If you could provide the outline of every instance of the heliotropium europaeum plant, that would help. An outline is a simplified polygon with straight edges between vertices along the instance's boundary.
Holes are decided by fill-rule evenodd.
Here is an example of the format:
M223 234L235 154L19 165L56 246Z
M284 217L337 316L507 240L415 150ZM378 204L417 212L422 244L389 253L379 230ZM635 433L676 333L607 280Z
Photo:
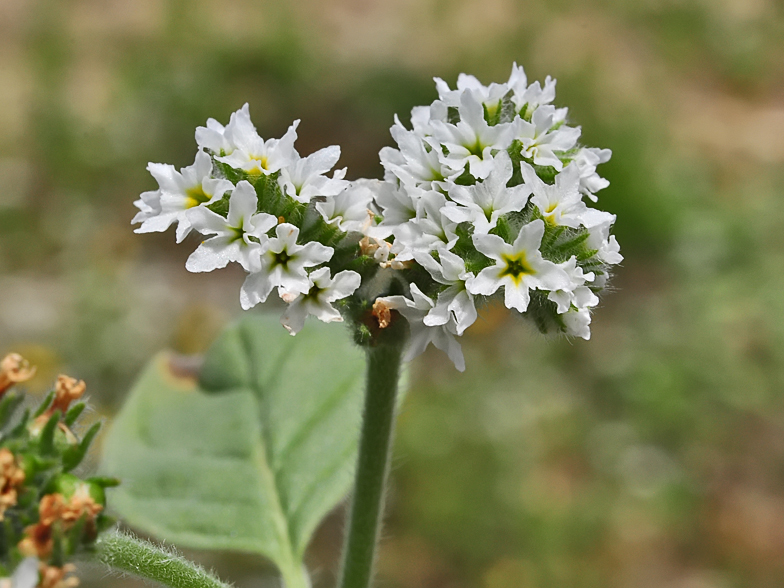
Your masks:
M580 145L580 128L568 124L567 109L555 107L555 80L529 84L522 67L514 65L508 82L485 86L472 76L460 75L456 90L436 78L438 97L432 104L413 108L409 129L396 118L391 133L398 147L385 147L380 154L385 179L346 181L346 170L333 171L341 152L335 145L303 157L295 150L297 120L280 139L262 139L251 121L248 105L232 114L226 126L212 119L195 131L198 150L194 164L178 171L171 165L151 164L147 167L159 185L136 201L138 233L163 231L175 224L178 243L194 230L205 237L185 263L190 272L207 272L238 262L248 274L239 292L242 309L251 309L276 293L287 305L279 322L293 335L302 330L308 315L325 322L346 322L367 355L365 409L340 583L343 588L366 588L371 580L393 429L400 364L421 354L431 343L446 353L459 371L466 368L458 338L477 320L477 308L497 298L545 332L590 339L590 319L615 265L623 259L611 230L616 216L591 207L608 182L597 174L597 166L610 158L610 151Z

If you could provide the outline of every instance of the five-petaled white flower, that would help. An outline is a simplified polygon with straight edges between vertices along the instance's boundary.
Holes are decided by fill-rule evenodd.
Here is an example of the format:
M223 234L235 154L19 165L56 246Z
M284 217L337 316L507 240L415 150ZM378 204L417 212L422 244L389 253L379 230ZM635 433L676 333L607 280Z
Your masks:
M455 338L456 330L453 318L445 324L437 326L429 326L424 323L424 319L432 310L435 306L433 300L424 294L413 282L410 286L411 299L401 296L392 296L380 298L388 308L396 310L407 319L410 327L410 338L404 361L409 361L421 354L430 343L447 354L459 371L465 371L465 362L461 347Z
M277 225L277 218L267 213L257 213L257 195L252 185L246 181L240 181L230 196L227 219L205 207L200 207L193 210L190 218L193 228L203 234L211 234L216 236L206 240L191 254L186 263L186 270L193 272L206 272L225 267L230 262L239 262L247 272L259 271L259 254L262 246L268 239L266 233Z
M435 305L422 320L426 326L438 326L445 325L453 321L456 334L460 336L470 326L477 320L477 312L473 296L466 288L466 282L474 277L473 273L466 271L464 259L441 247L438 251L439 262L429 253L423 253L419 252L415 254L416 261L426 269L435 281L447 287L438 294Z
M595 306L599 303L599 299L586 284L586 282L593 282L595 276L593 272L584 273L583 269L577 265L577 260L574 255L570 259L557 265L565 271L570 281L567 288L551 291L548 295L548 299L557 304L557 313L562 314L568 312L573 306L578 309L583 309Z
M564 152L574 147L581 133L580 127L558 126L563 121L558 119L566 114L564 113L549 105L539 107L534 111L530 122L523 119L516 119L517 137L522 145L522 155L532 160L536 165L551 166L560 172L564 165L556 153Z
M431 190L421 192L420 198L416 202L417 213L416 218L407 223L399 225L395 228L394 233L396 240L394 250L399 261L411 260L415 251L427 252L440 247L451 249L458 239L455 230L458 225L445 214L448 209L446 198L443 194Z
M562 315L562 319L566 330L566 334L570 336L576 336L589 341L591 334L590 328L591 318L590 312L588 308L571 308L568 312Z
M580 192L584 194L594 202L597 202L596 192L609 186L609 181L599 176L596 170L597 165L607 162L611 158L612 152L608 149L586 148L581 148L573 160L573 164L577 166L580 171Z
M211 151L214 155L223 156L228 155L232 153L236 147L226 136L226 127L214 119L208 118L206 127L197 127L195 134L196 141L200 149ZM233 127L237 125L236 119L240 116L250 121L249 105L246 103L242 108L231 115L229 125Z
M265 140L260 137L250 118L249 110L244 107L236 112L224 131L224 137L234 148L232 152L225 156L217 157L218 161L225 163L236 169L240 169L250 174L261 175L269 175L289 165L295 157L294 144L297 138L296 129L300 121L295 120L281 139L271 139Z
M503 215L520 211L525 207L531 190L528 184L507 188L507 183L511 179L513 171L512 162L506 152L501 152L493 159L494 168L486 179L469 187L453 184L449 187L449 197L459 206L448 206L443 209L444 215L456 223L469 222L473 224L475 234L486 234L497 225L498 219Z
M284 193L302 203L307 203L316 196L330 197L335 196L345 189L349 182L343 180L347 169L336 170L332 179L324 175L334 167L340 157L340 148L336 146L330 146L322 149L302 159L297 152L292 149L292 157L286 166L281 168L281 174L278 181Z
M309 276L310 286L306 293L295 293L283 292L280 297L290 304L281 319L281 324L288 330L291 335L296 335L302 328L308 315L312 315L324 322L342 322L343 318L338 310L331 303L348 297L358 288L361 282L361 276L354 271L346 270L340 272L330 279L330 268L324 267L313 271Z
M193 208L208 204L220 199L225 193L234 187L228 180L212 178L212 159L206 152L198 151L194 164L183 168L178 173L173 165L149 163L147 168L159 184L159 189L152 192L145 192L134 204L141 210L131 222L143 224L134 231L138 233L162 232L168 229L173 223L177 222L176 241L181 242L191 230L190 212Z
M375 180L359 180L350 184L347 188L335 196L315 204L315 208L321 215L325 222L336 226L342 231L348 232L353 231L361 232L371 224L369 209L374 196Z
M552 226L562 226L577 228L584 224L584 216L588 210L581 197L579 190L579 170L576 165L570 164L560 173L556 176L554 185L547 184L540 179L533 168L525 162L521 162L522 176L526 184L532 191L531 202L535 204L546 222Z
M461 95L458 110L461 119L455 124L438 120L431 121L435 136L447 149L448 155L439 154L443 164L453 171L451 177L459 176L467 165L472 176L479 179L485 179L493 169L493 157L496 152L507 149L513 139L515 128L512 123L505 123L492 126L485 120L483 106L473 90L465 90Z
M476 295L492 295L503 285L506 307L521 312L526 312L530 299L529 289L556 290L569 288L569 279L565 271L554 263L543 258L539 250L545 226L540 218L522 227L518 236L512 245L506 243L501 237L490 234L473 236L474 245L478 251L496 261L495 265L485 268L474 278L468 281L466 285L469 292Z
M259 271L250 273L242 286L240 298L242 308L247 310L259 303L264 303L274 287L279 288L279 292L296 293L307 293L311 285L306 268L316 266L327 261L332 257L333 249L317 242L310 242L304 245L297 245L299 230L294 224L282 223L276 227L276 236L267 240L261 250Z
M455 172L444 167L441 161L440 145L433 137L423 136L415 130L410 132L402 124L396 115L395 123L391 128L391 133L399 148L384 147L380 152L380 160L387 173L385 177L386 181L392 181L396 178L408 186L422 187L426 189L437 188L447 177Z

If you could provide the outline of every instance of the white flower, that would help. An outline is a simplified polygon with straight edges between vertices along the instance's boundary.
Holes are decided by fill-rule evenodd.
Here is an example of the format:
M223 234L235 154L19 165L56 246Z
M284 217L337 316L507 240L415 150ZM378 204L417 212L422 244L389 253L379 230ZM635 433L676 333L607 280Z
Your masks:
M196 129L195 136L197 143L201 149L208 150L219 156L223 156L231 154L236 147L226 136L226 127L214 119L211 118L207 120L207 127L199 127ZM239 110L231 114L229 125L236 126L236 121L237 117L241 117L250 121L249 106L247 103Z
M223 194L234 187L228 180L211 178L212 164L210 156L203 151L199 151L193 165L182 168L178 173L173 165L150 163L147 168L159 184L159 191L142 193L142 198L134 204L142 211L132 220L143 224L134 231L138 233L161 232L167 230L173 223L178 222L176 238L179 244L191 230L189 211L198 206L209 204L222 198Z
M391 234L393 229L399 225L407 223L417 217L417 201L421 199L424 191L418 188L398 186L390 182L378 182L375 191L375 203L381 210L383 218L373 236L384 238Z
M260 174L269 175L291 164L296 157L296 153L293 146L297 136L296 129L300 121L294 121L282 138L265 140L259 136L252 122L247 107L237 112L225 129L224 135L229 144L236 147L230 154L216 158L221 162L225 163L236 169L241 169L250 174Z
M191 254L186 263L186 270L193 272L205 272L224 267L230 262L239 262L246 271L258 271L259 254L263 244L267 239L266 233L278 224L277 218L267 213L257 213L257 195L252 185L246 181L240 181L230 196L227 219L203 206L193 210L190 218L193 228L203 234L211 234L215 236L205 241ZM255 237L257 241L250 238Z
M374 189L377 189L378 180L361 180L350 183L349 187L335 196L324 201L316 203L315 207L326 223L337 225L341 231L348 232L354 231L363 232L366 226L370 226L369 208L374 197Z
M579 309L573 308L563 315L563 320L566 330L567 335L580 337L589 341L591 335L590 328L591 319L590 312L587 308Z
M624 259L620 252L620 247L614 235L610 235L610 230L615 220L615 215L606 212L593 209L588 209L587 213L583 216L584 223L589 231L589 236L586 242L587 248L596 250L598 259L607 264L614 265L618 264Z
M347 270L338 273L331 280L329 268L324 267L313 271L309 276L310 286L306 293L282 293L281 298L290 303L280 322L293 336L301 330L308 315L313 315L323 322L342 322L343 319L338 310L333 307L331 303L349 296L358 288L362 280L358 273Z
M416 253L415 258L430 274L435 281L446 286L438 295L436 304L423 319L425 326L441 326L454 321L456 335L462 335L464 331L476 321L477 313L473 296L466 288L466 281L474 277L473 273L466 271L464 259L442 248L438 250L439 261L435 260L430 253Z
M545 229L544 222L539 218L522 227L513 245L508 244L500 237L490 234L473 236L474 245L479 252L496 261L495 265L485 268L473 279L467 282L468 291L476 295L492 295L503 285L506 307L526 312L530 299L530 289L555 290L569 288L569 279L565 272L554 263L544 259L538 249Z
M573 128L565 125L558 127L559 111L550 105L537 108L532 115L531 122L521 119L515 119L516 131L516 137L522 144L522 156L532 160L537 165L554 167L558 172L563 168L563 164L555 152L564 152L574 147L581 133L580 128Z
M599 164L607 162L611 158L612 152L608 149L586 148L581 148L573 160L573 164L577 166L580 171L580 192L586 195L594 202L598 200L594 193L609 186L609 181L599 176L596 172L596 168Z
M592 272L584 273L582 268L577 265L576 257L572 256L569 260L557 265L566 272L569 279L569 283L567 287L562 289L551 291L548 295L548 299L556 303L557 307L557 313L562 314L568 312L573 305L578 309L582 309L596 306L599 302L598 298L585 283L594 281L595 276Z
M576 165L569 165L561 173L557 174L553 185L548 185L540 179L533 168L525 162L521 162L522 176L526 185L530 187L533 193L531 200L537 207L547 223L553 226L564 226L578 229L583 223L584 217L588 209L583 202L579 190L579 171Z
M242 308L246 310L265 301L273 288L278 287L280 292L295 293L307 293L311 285L306 269L328 261L332 257L333 249L316 242L310 242L305 245L296 244L300 229L288 223L280 223L276 229L276 237L268 239L261 249L260 269L247 277L242 287L240 298Z
M509 82L509 86L515 91L512 99L521 117L527 120L531 119L533 113L541 106L551 104L555 98L556 88L556 81L549 76L546 77L543 88L538 80L528 86L527 79L522 67L515 64Z
M292 149L292 160L285 166L281 168L279 183L284 193L302 203L307 203L316 196L323 196L328 197L337 195L346 188L348 182L342 179L345 175L346 170L337 170L332 178L328 178L325 174L334 167L340 156L340 146L331 146L320 150L304 158L300 158L296 151Z
M448 149L448 156L439 155L443 164L453 170L453 177L461 174L467 163L471 175L479 179L485 179L492 170L494 153L508 148L516 130L512 123L507 123L490 126L485 119L483 107L473 90L465 90L461 96L461 102L458 108L460 119L456 125L441 121L431 121L435 137Z
M392 296L379 299L387 304L388 308L395 309L407 319L410 327L410 338L404 361L410 361L422 353L431 342L437 348L447 353L457 369L461 372L465 370L465 362L460 345L454 337L456 333L454 319L444 325L436 326L428 326L424 324L423 320L435 306L434 302L413 283L410 286L411 299L401 296Z
M474 233L485 234L495 227L500 216L513 211L520 211L525 207L531 190L527 185L523 185L507 188L507 184L512 176L512 162L506 152L501 152L495 157L493 170L485 180L469 187L453 184L449 186L449 197L459 206L448 206L443 209L443 214L456 223L469 222L474 225Z
M414 251L427 252L442 246L450 250L458 240L455 230L458 224L450 219L445 213L448 208L446 198L441 192L429 191L422 191L419 198L416 202L417 211L416 218L406 223L399 225L394 229L395 245L392 252L397 253L398 262L412 259Z
M447 175L454 173L452 169L444 169L440 159L441 149L437 141L431 137L421 136L418 132L406 130L396 115L395 124L390 130L399 148L384 147L380 152L380 160L388 175L387 180L398 179L408 186L422 187L426 189L435 188L443 181Z
M456 90L451 90L446 82L440 78L434 78L439 95L439 99L445 104L450 107L460 107L462 94L467 90L472 91L478 99L486 108L491 117L500 105L502 99L508 92L510 88L508 84L501 84L493 83L489 86L484 86L475 76L462 73L458 77Z
M134 204L139 210L132 220L132 224L142 223L151 218L157 216L161 213L161 205L160 201L161 197L161 190L156 190L154 191L148 191L141 194L139 199L133 202Z

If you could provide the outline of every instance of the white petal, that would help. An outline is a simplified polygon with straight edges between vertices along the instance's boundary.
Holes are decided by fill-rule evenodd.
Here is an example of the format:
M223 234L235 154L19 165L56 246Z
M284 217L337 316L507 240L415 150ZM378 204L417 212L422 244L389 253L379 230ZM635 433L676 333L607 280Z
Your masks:
M354 293L361 283L361 276L356 272L348 270L344 270L335 275L330 291L328 299L330 302L342 299L347 297Z
M303 327L308 314L307 310L302 302L302 297L300 296L291 303L288 306L285 312L282 316L280 322L292 336L296 335Z
M515 309L522 313L525 312L530 301L530 295L529 290L524 281L521 281L519 285L515 286L511 280L505 280L504 284L505 304L506 308Z
M258 204L258 200L256 192L252 185L248 182L243 180L239 182L230 197L229 204L228 219L228 224L233 227L238 228L243 227L243 221L256 214Z
M269 274L264 271L249 274L243 284L240 295L241 306L245 311L260 303L265 302L273 288L273 285L269 278Z
M199 246L189 257L186 263L186 269L192 273L207 272L223 268L231 261L236 261L239 247L236 241L232 242L230 237L218 236L203 242Z
M496 292L501 285L500 275L503 270L501 266L495 265L483 269L477 276L466 281L466 289L471 293L475 295L482 295L489 296Z

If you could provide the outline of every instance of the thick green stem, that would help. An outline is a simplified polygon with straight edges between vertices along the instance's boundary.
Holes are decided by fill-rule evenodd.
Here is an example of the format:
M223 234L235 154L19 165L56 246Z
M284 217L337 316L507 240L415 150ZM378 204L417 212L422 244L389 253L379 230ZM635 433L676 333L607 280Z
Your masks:
M403 339L389 344L384 344L367 349L366 396L354 490L346 534L340 583L340 588L368 588L372 578L375 555L381 524L396 410L396 401L403 343Z
M149 542L141 540L129 534L119 532L104 534L96 543L96 552L97 560L106 565L113 571L130 574L174 588L230 588L230 585L221 581L196 564L187 560L173 550L163 549Z

